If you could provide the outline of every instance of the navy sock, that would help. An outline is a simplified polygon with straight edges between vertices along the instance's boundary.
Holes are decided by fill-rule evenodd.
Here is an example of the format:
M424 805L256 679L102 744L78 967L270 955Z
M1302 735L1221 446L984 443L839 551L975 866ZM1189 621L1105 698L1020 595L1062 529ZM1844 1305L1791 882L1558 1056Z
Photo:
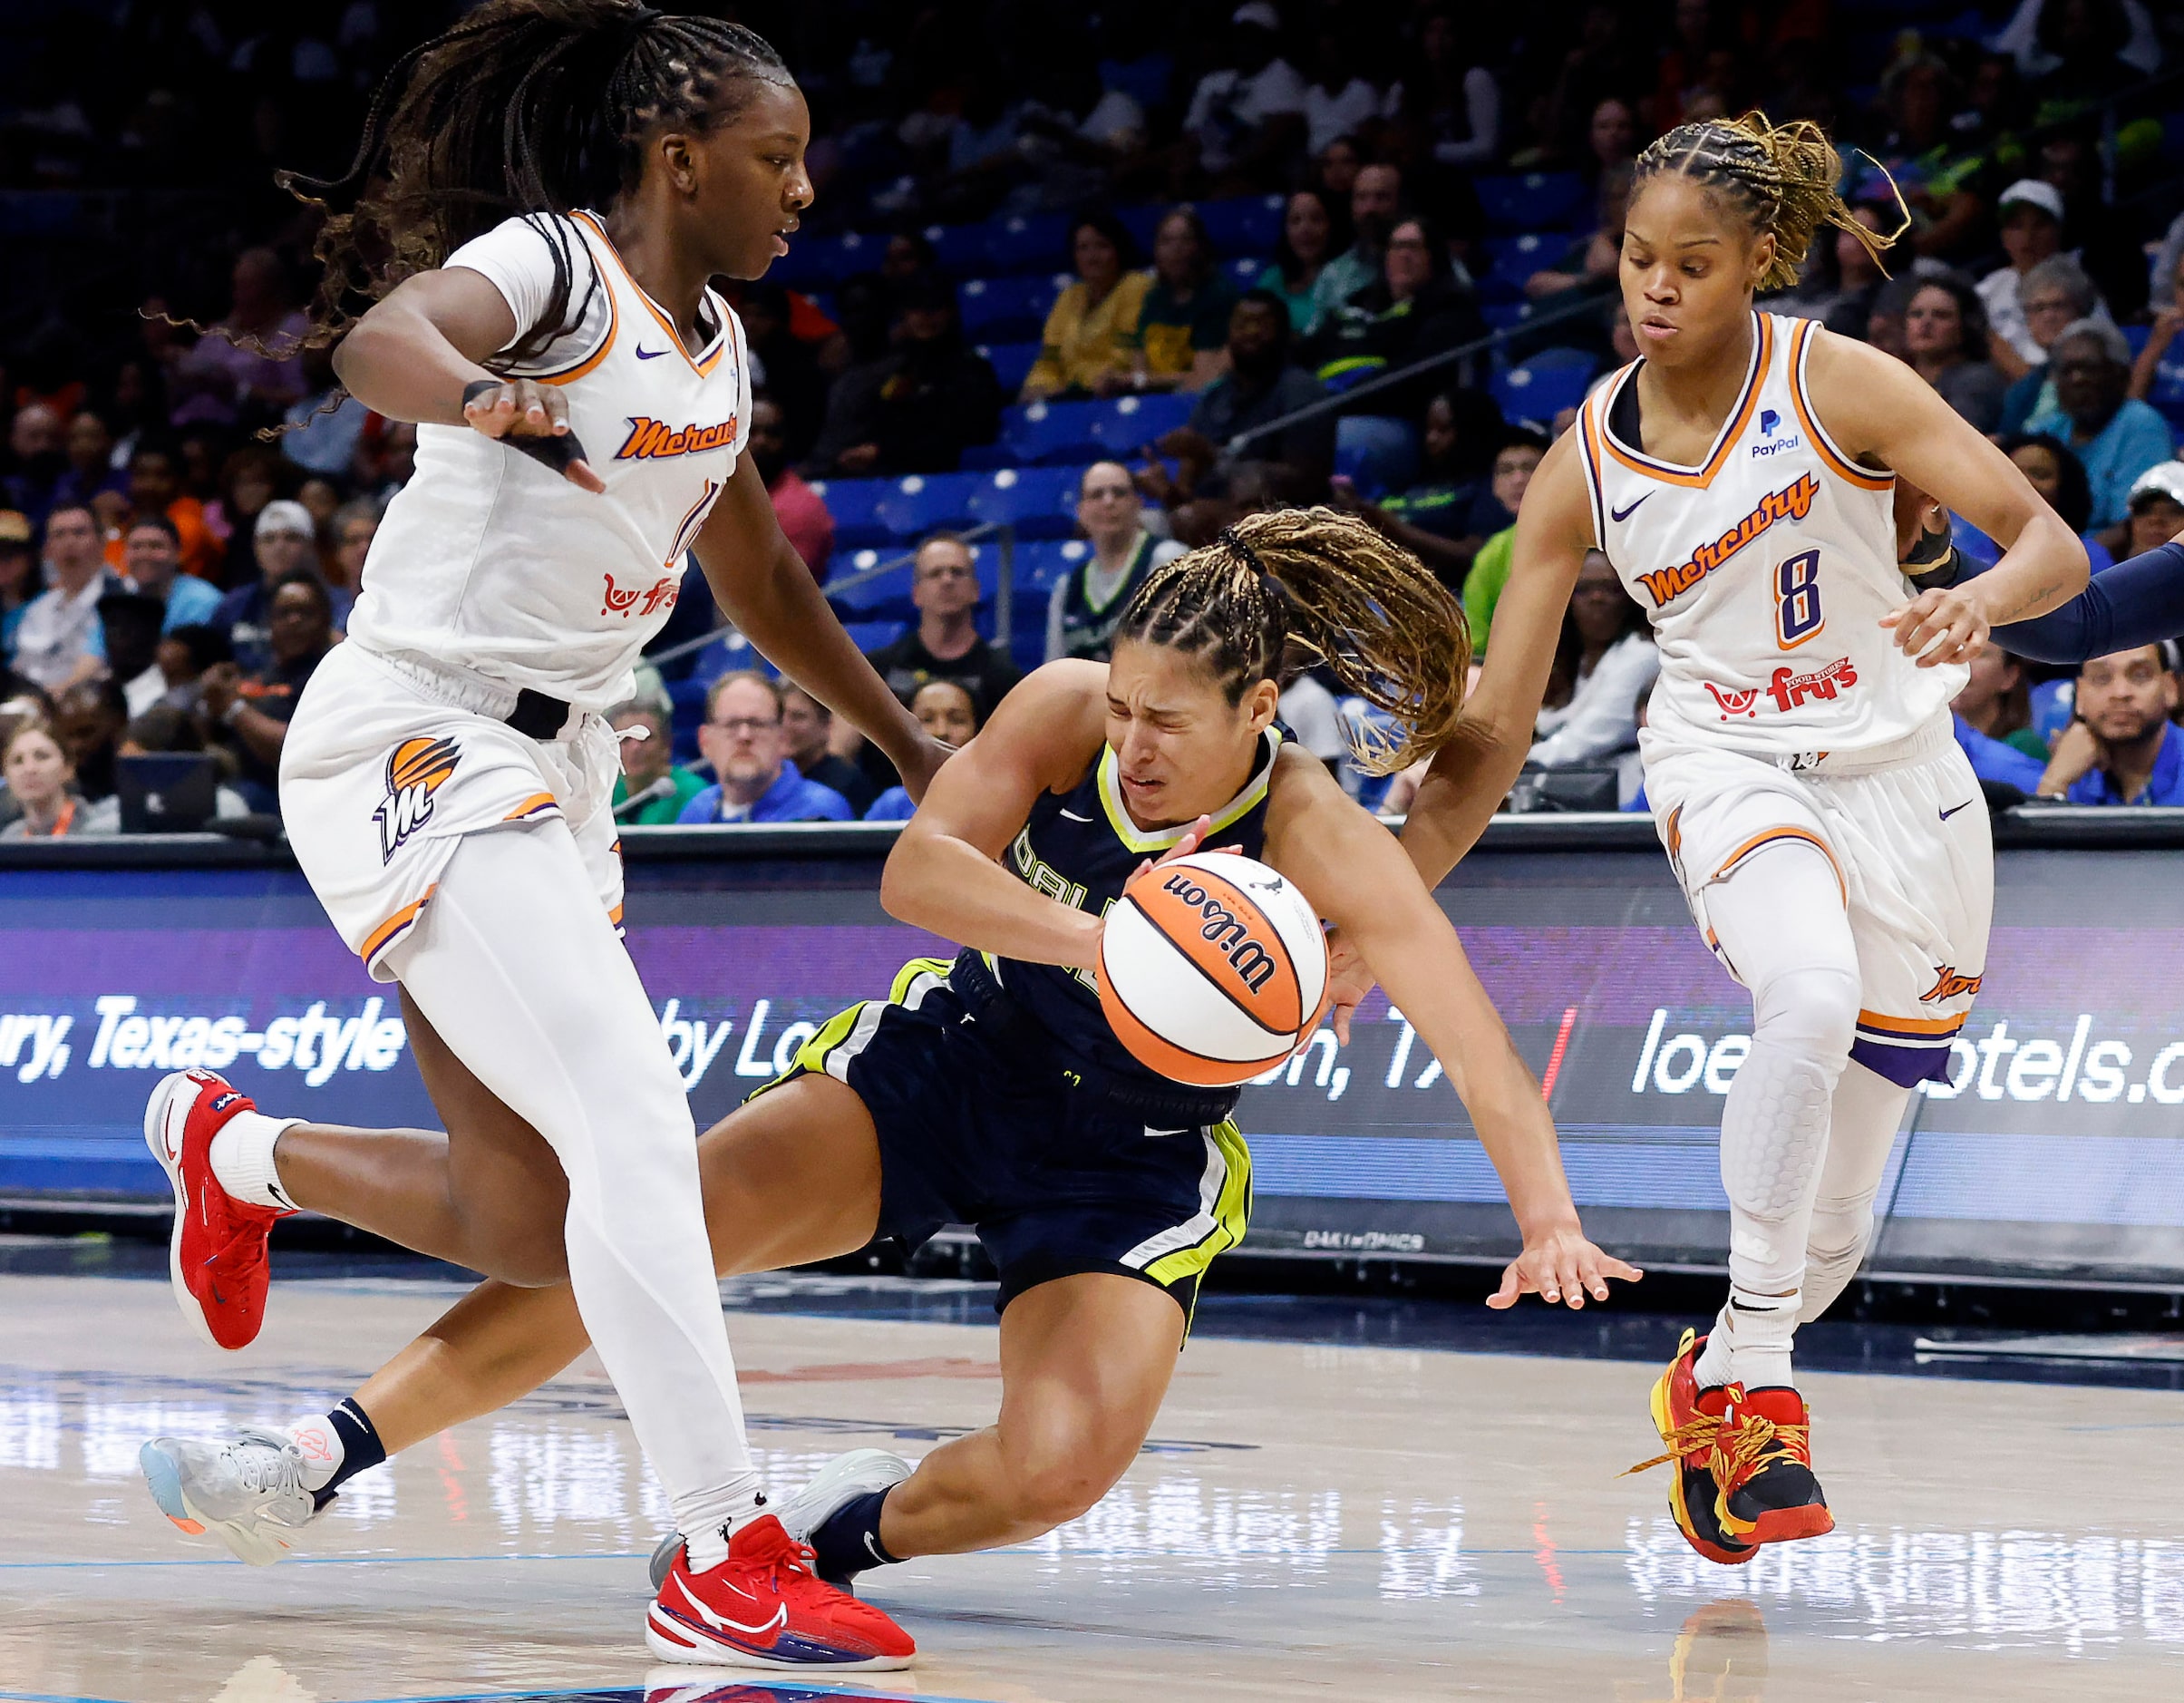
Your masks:
M839 1584L878 1565L898 1563L898 1558L887 1552L879 1538L881 1508L888 1491L881 1490L859 1496L842 1505L811 1533L810 1541L816 1556L815 1570L823 1580Z
M346 1398L328 1415L328 1424L344 1446L343 1461L326 1484L314 1493L315 1507L322 1509L334 1499L341 1485L355 1474L384 1462L388 1454L369 1416L353 1398Z

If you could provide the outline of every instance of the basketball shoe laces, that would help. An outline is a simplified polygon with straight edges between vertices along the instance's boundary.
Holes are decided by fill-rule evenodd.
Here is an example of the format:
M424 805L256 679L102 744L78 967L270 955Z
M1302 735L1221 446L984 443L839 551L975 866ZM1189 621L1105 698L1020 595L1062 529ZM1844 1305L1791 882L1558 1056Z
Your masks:
M800 1591L806 1585L822 1586L815 1570L816 1552L812 1547L791 1538L777 1524L775 1529L781 1532L779 1542L770 1542L771 1533L759 1533L751 1542L750 1558L766 1567L766 1583L777 1596L786 1596L791 1587Z
M1725 1441L1717 1431L1711 1465L1714 1479L1723 1495L1733 1494L1766 1465L1781 1460L1806 1467L1810 1463L1810 1425L1778 1424L1735 1403L1731 1404L1735 1421Z
M1629 1476L1662 1465L1704 1454L1711 1454L1716 1449L1719 1433L1723 1423L1723 1416L1699 1413L1665 1436L1665 1452L1626 1469L1620 1476ZM1765 1420L1754 1420L1759 1424L1766 1424Z
M232 1210L253 1216L202 1262L222 1277L250 1282L268 1262L267 1232L272 1222L295 1214L276 1209L257 1208L240 1205ZM231 1266L228 1263L239 1245L251 1244L242 1259Z

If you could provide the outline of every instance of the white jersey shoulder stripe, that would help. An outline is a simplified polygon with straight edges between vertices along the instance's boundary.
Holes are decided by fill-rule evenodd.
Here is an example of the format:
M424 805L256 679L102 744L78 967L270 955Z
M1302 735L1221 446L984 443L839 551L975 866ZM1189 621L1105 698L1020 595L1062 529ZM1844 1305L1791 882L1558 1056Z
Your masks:
M1893 472L1860 467L1842 451L1819 420L1818 409L1809 404L1806 364L1819 323L1806 318L1794 321L1791 336L1791 355L1788 375L1791 395L1797 417L1827 466L1839 476L1864 490L1892 490L1896 480Z

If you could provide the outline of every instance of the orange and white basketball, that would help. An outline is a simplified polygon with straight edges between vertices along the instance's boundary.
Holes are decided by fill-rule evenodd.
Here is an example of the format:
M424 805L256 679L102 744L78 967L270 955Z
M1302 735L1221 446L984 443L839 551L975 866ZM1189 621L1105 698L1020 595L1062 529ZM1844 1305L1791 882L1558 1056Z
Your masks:
M1267 864L1233 853L1199 852L1157 866L1132 880L1106 918L1098 981L1102 1008L1116 1035L1143 1065L1176 1081L1208 1087L1241 1085L1287 1057L1317 1022L1326 988L1327 958L1318 918L1296 887Z

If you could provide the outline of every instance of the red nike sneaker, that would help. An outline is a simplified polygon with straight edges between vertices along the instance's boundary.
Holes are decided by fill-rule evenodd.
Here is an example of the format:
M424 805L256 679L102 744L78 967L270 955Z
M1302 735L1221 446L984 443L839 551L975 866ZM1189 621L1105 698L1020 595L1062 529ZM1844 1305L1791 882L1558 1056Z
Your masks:
M1719 1493L1714 1505L1717 1522L1730 1542L1753 1545L1812 1537L1830 1533L1835 1525L1810 1464L1809 1408L1796 1389L1773 1386L1748 1391L1733 1383L1713 1444L1712 1473Z
M1700 1388L1695 1382L1695 1363L1707 1340L1688 1328L1683 1334L1677 1353L1655 1385L1651 1398L1652 1415L1666 1453L1627 1470L1632 1474L1666 1464L1673 1468L1668 1492L1669 1508L1680 1532L1698 1554L1719 1564L1736 1565L1750 1561L1758 1545L1734 1537L1721 1525L1716 1508L1718 1491L1712 1466L1715 1440L1728 1405L1727 1388Z
M790 1538L778 1519L767 1513L733 1533L727 1562L701 1574L689 1572L686 1552L678 1552L647 1614L646 1641L654 1655L667 1662L791 1669L886 1670L908 1668L915 1655L915 1642L881 1611L819 1580L812 1569L813 1551Z
M267 1241L271 1227L285 1212L237 1201L217 1182L209 1161L212 1136L238 1113L255 1109L254 1103L213 1071L194 1069L168 1075L155 1087L147 1105L143 1129L149 1147L168 1174L176 1202L170 1241L170 1279L178 1304L201 1337L213 1347L236 1351L253 1342L261 1327L269 1282Z

